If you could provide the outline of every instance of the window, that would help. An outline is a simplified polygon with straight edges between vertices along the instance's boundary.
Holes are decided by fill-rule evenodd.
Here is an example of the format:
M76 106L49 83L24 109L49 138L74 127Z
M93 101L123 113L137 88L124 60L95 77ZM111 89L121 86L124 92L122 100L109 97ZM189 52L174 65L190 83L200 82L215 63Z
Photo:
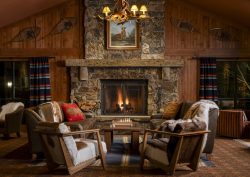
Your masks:
M28 62L26 61L0 61L0 104L2 105L12 101L20 101L24 103L26 106L29 102L29 69Z
M218 89L219 104L220 108L225 109L231 108L250 109L250 61L218 61L217 64Z

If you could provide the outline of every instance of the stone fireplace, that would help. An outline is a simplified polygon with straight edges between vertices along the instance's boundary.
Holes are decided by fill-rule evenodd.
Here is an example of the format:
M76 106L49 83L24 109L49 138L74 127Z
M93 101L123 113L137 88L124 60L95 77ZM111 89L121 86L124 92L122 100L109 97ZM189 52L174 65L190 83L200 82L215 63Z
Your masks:
M160 59L146 60L125 60L100 60L72 59L66 61L66 66L70 67L71 85L71 101L75 101L79 103L83 103L94 107L96 114L101 115L146 115L150 115L158 112L162 109L166 102L173 100L179 100L181 87L181 71L183 64L183 60L164 60ZM118 101L118 90L121 89L121 96L122 104L126 104L126 96L134 95L140 90L141 93L135 97L144 97L142 98L137 98L137 101L145 105L141 107L134 107L130 109L142 110L138 112L128 112L122 112L111 110L104 110L103 107L110 108L111 104L115 104L112 100ZM129 85L134 87L129 88L137 90L135 91L127 90ZM106 93L106 97L113 97L109 100L103 99ZM107 87L113 88L114 90L107 91ZM129 108L129 102L127 102L127 108ZM114 92L114 95L110 94Z
M150 19L139 22L139 29L138 38L141 42L138 50L107 50L106 41L106 27L104 22L95 16L101 13L103 5L113 6L111 0L105 0L100 3L99 1L85 0L84 31L84 39L85 59L74 59L66 60L66 66L70 67L71 85L71 101L75 101L80 104L83 109L92 111L99 115L150 115L158 112L162 109L166 102L180 99L181 81L181 73L184 62L181 60L167 60L165 56L165 15L166 5L165 1L159 0L141 0L137 3L146 4L149 11ZM106 81L112 81L113 86L105 85ZM109 86L114 88L111 91L106 91ZM117 103L119 97L121 102ZM130 100L126 100L130 95ZM137 106L134 102L138 102Z

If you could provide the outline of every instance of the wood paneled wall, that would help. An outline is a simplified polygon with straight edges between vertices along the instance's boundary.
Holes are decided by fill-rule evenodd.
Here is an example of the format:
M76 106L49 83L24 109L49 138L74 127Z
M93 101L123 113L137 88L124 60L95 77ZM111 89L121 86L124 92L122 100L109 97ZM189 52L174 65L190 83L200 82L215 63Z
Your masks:
M67 2L59 6L47 10L4 28L0 29L0 57L21 57L44 56L50 56L51 73L52 95L53 100L60 100L65 101L69 100L69 91L70 85L69 78L69 74L64 64L64 59L80 58L84 58L83 41L83 9L82 0L68 0ZM195 56L217 56L221 57L236 56L250 56L250 39L249 30L237 24L233 24L228 20L220 18L197 7L186 4L184 0L168 0L166 10L166 52L165 50L166 59L182 59L186 62L183 70L183 74L181 83L182 99L189 100L197 100L198 77L197 68L199 62L191 57ZM37 26L41 27L41 33L37 39L24 42L9 42L21 29L32 26ZM46 36L58 22L63 17L77 17L77 23L71 30L60 34ZM217 41L208 30L215 27L222 27L231 33L235 40L227 41ZM185 32L181 31L171 23L171 18L185 20L191 22L199 32Z
M167 59L174 59L179 58L184 59L185 65L183 70L182 83L182 100L190 100L194 101L198 99L198 93L199 83L198 79L199 73L198 75L199 60L191 59L196 56L200 57L204 56L219 57L249 57L250 60L250 36L249 34L250 30L238 24L231 23L228 19L224 19L208 12L198 7L195 7L188 4L183 0L167 0L166 17L166 49L165 54ZM229 32L232 37L231 41L221 41L217 40L213 35L209 29L219 27ZM171 22L171 19L181 20L190 22L197 30L197 32L188 32L182 31L176 26Z
M52 88L52 100L64 101L69 100L70 83L69 80L69 73L64 65L64 59L83 58L82 31L83 26L82 19L83 7L80 0L69 0L67 2L55 7L42 12L33 16L11 25L0 29L0 57L2 58L9 57L14 59L17 58L33 57L38 56L47 56L51 57L49 61L50 61L51 84ZM23 42L10 42L13 37L18 34L21 29L29 27L33 27L35 26L40 27L41 31L38 37L34 40L30 40ZM68 31L58 34L52 35L48 35L59 22L63 17L76 17L77 21L74 27Z

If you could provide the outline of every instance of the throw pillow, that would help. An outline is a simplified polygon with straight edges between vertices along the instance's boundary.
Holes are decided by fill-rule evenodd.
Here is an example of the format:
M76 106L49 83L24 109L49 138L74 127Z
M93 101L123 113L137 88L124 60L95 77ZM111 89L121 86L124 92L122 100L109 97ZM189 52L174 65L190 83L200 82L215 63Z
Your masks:
M79 108L75 103L63 103L61 106L62 109L65 117L67 121L71 122L83 120L85 119L85 117L81 110Z
M176 116L180 108L182 103L180 102L171 102L167 103L167 104L164 109L163 118L166 119L174 119Z
M195 106L194 104L194 106L192 105L185 114L183 118L183 120L192 119L193 119L195 115L199 112L200 108L200 106L199 105Z

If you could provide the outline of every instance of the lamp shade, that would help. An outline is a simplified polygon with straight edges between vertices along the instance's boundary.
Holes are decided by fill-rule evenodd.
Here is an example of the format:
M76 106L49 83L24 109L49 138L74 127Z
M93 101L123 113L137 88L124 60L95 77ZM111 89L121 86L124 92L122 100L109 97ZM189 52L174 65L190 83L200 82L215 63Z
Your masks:
M140 8L140 11L144 13L147 12L147 7L144 5L143 4Z
M132 5L131 10L132 11L138 11L138 7L136 5Z
M110 8L107 6L104 7L102 12L107 16L110 11Z
M133 16L136 16L136 12L138 11L138 7L136 5L132 5L131 10L133 14Z

